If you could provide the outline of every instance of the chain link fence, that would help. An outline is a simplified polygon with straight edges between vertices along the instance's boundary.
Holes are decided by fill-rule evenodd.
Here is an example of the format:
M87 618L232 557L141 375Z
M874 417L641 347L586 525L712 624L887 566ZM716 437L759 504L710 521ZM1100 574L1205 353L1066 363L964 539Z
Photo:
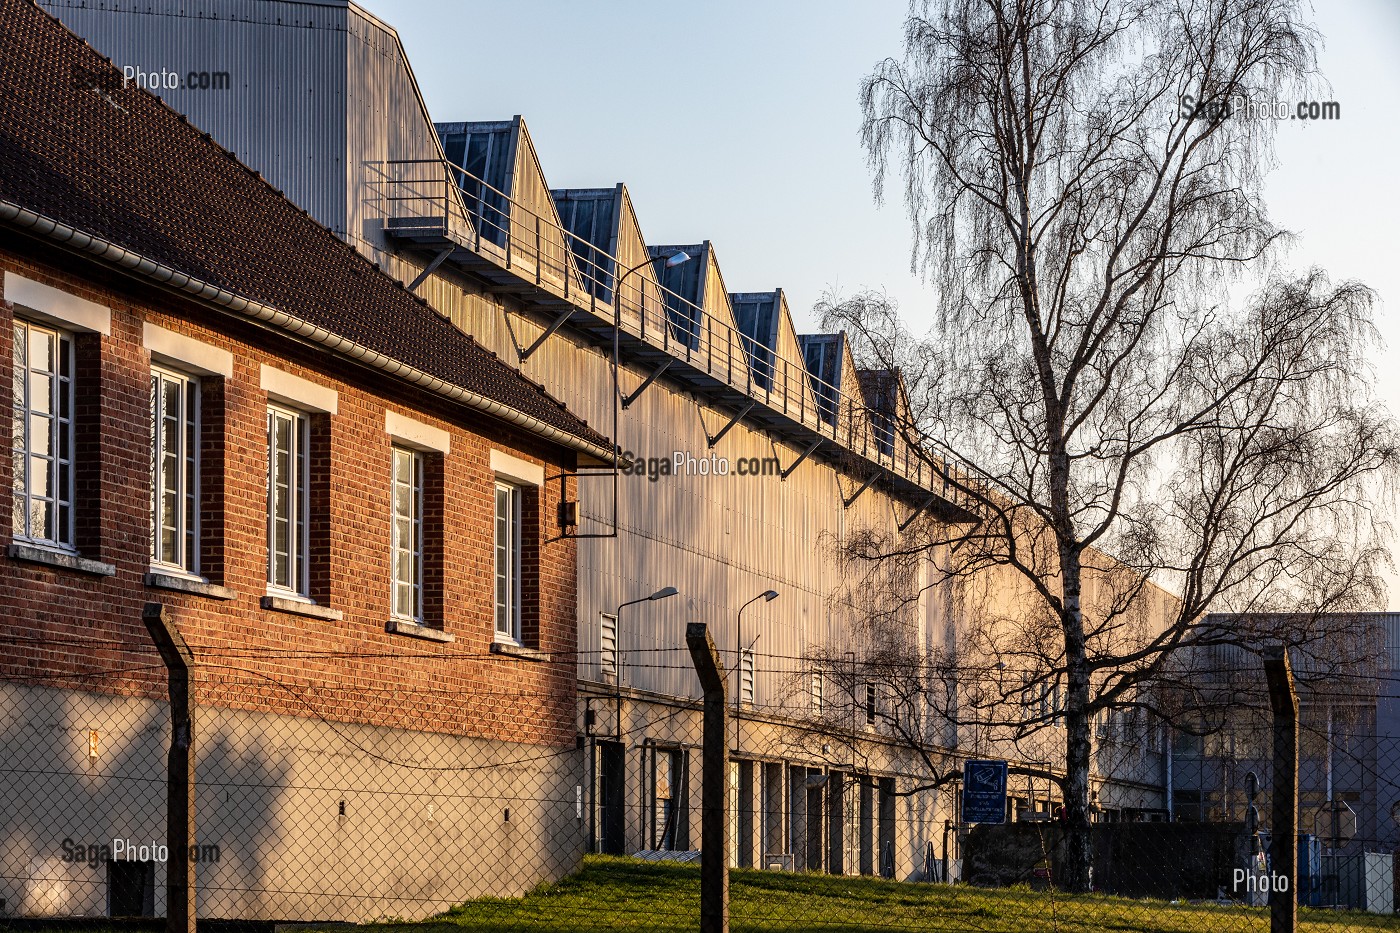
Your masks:
M966 824L959 818L965 753L941 749L929 770L882 727L882 698L862 690L848 697L828 684L822 719L793 723L761 704L728 700L723 769L731 930L1268 930L1270 900L1293 888L1304 930L1400 929L1395 909L1400 828L1400 693L1383 673L1345 704L1303 705L1300 721L1298 871L1293 879L1275 872L1270 824L1274 780L1267 711L1254 709L1200 733L1110 714L1094 720L1093 894L1071 895L1057 887L1067 836L1053 763L1010 760L1004 824ZM648 696L602 681L580 683L574 734L567 743L523 722L519 738L485 738L433 712L490 702L529 715L551 701L502 682L468 696L368 681L334 659L244 657L232 651L193 665L194 843L188 851L200 924L234 920L258 930L285 924L432 924L435 930L691 930L700 928L704 744L700 700ZM154 648L130 647L65 674L1 678L0 927L30 930L162 929L177 834L167 833L172 733L166 669ZM578 659L555 661L572 674Z

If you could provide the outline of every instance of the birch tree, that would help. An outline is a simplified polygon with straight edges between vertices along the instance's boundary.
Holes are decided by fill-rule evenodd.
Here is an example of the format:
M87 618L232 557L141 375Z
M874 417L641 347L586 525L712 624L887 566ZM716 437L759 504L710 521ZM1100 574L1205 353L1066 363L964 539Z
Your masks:
M915 338L883 294L865 294L824 303L825 324L847 330L861 367L902 370L912 399L903 439L924 451L977 521L952 526L920 521L900 535L852 535L849 556L875 562L924 553L950 578L1008 571L1030 594L1009 624L964 633L961 664L990 671L1020 650L1038 678L1063 684L1063 793L1068 844L1058 883L1076 892L1089 889L1091 724L1097 712L1133 704L1187 647L1303 635L1210 624L1208 612L1251 612L1250 618L1326 618L1316 611L1370 609L1382 596L1378 572L1385 558L1372 497L1398 461L1392 423L1370 392L1371 292L1357 282L1332 283L1321 270L1286 273L1288 233L1271 220L1262 197L1275 123L1241 114L1237 102L1257 97L1305 99L1318 85L1314 55L1319 38L1289 0L915 0L907 20L902 54L880 62L861 85L862 133L880 200L896 188L913 225L913 262L932 286L934 326ZM1083 592L1098 554L1113 558L1098 611L1085 612ZM955 713L969 721L1009 716L993 690L984 703L963 697ZM1141 607L1159 584L1173 593L1164 623L1143 627Z

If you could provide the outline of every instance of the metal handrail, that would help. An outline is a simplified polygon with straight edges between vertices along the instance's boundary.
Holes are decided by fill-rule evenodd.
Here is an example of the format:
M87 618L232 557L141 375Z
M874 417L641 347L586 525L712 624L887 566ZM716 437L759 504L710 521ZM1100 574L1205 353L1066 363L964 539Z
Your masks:
M383 161L381 198L383 217L403 229L405 221L424 220L464 246L599 317L616 320L626 332L698 368L744 394L863 457L929 490L940 477L926 461L901 440L892 420L810 372L805 364L785 357L658 282L635 275L615 288L619 259L458 166L437 158ZM400 177L400 167L433 166L440 170L413 177ZM953 470L952 457L938 456L944 473ZM948 483L944 477L942 493L948 499ZM421 206L418 210L402 211L409 204Z

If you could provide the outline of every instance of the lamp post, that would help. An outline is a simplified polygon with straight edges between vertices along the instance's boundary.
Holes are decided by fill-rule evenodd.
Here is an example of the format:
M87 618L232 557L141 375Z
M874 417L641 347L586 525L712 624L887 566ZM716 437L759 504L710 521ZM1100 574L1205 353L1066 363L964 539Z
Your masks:
M615 407L615 429L618 415L617 402L621 397L619 376L620 358L620 344L621 310L623 286L627 278L641 269L656 263L659 257L649 257L648 259L629 268L620 275L614 284L612 300L614 311L613 356L614 391ZM692 257L684 251L678 251L664 258L663 268L673 268L689 261ZM644 316L644 309L639 301L639 310ZM617 438L615 430L613 440L616 444Z
M620 276L615 284L614 293L614 306L617 307L622 283L628 276L650 264L657 262L660 257L651 257L629 268ZM693 257L682 250L678 251L664 258L663 263L663 268L672 268L688 261Z
M743 626L742 622L744 610L760 599L766 602L772 601L780 595L777 591L769 589L745 602L738 611L737 616L736 647L737 651L735 701L735 751L739 749L740 731L740 716L742 697L742 683L744 659L745 652L753 647L751 643L746 649L743 640ZM754 643L759 639L756 635Z
M760 636L756 636L746 648L743 639L743 614L748 607L759 600L769 602L778 597L779 593L775 590L769 589L748 600L740 607L736 616L736 681L734 701L734 710L735 732L733 749L735 754L739 752L741 744L741 720L743 693L744 661L745 654L750 651ZM736 853L745 853L752 865L753 822L752 818L753 808L751 804L749 810L751 815L747 830L747 839L735 838ZM738 825L742 828L744 824L742 818L738 818ZM761 788L757 793L762 798ZM757 783L761 786L761 777Z
M647 266L656 263L659 257L650 258L629 268L616 278L613 290L614 327L612 338L612 372L614 385L613 400L613 426L612 439L619 455L621 450L619 439L621 400L620 377L620 343L622 287L627 277ZM615 455L613 465L614 522L613 536L617 533L620 488L617 458ZM692 257L683 251L678 251L664 258L663 268L672 268L689 261ZM639 310L644 311L639 301Z
M620 614L623 608L644 602L661 600L678 594L675 587L667 586L647 596L621 603L614 611L613 616L617 627L615 631L615 696L615 725L614 740L620 742L622 737L621 720L622 699L621 694L622 662ZM597 851L598 845L596 823L597 803L596 798L598 781L597 770L596 738L590 730L588 738L589 748L588 764L589 770L589 835L590 851Z
M678 590L672 586L667 586L647 596L627 601L619 604L614 613L614 618L618 620L617 627L617 668L615 676L615 699L616 703L615 720L615 738L621 741L621 685L623 669L623 657L620 619L622 609L627 607L645 602L656 601L668 598L678 594Z

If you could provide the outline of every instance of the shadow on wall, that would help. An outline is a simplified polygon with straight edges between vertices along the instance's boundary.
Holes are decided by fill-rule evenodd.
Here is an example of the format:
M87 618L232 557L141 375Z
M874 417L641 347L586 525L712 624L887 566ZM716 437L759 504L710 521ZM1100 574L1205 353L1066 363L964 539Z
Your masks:
M205 870L200 892L202 916L262 920L370 920L388 917L421 918L476 896L519 896L543 880L555 880L580 867L585 840L580 808L582 761L576 748L525 746L456 736L227 709L200 708L203 742L197 770L201 824L226 853L216 866Z
M363 920L390 916L423 917L482 894L515 895L574 870L581 864L585 831L576 811L582 765L576 750L532 747L202 706L197 711L196 875L200 918L272 920ZM0 894L9 915L108 917L110 898L126 912L163 916L165 875L165 769L169 730L168 708L164 701L62 690L12 682L0 683L0 740L10 768L0 773ZM136 876L147 888L144 900L108 885L116 840L153 864Z
M164 841L165 784L164 769L168 716L164 702L68 691L9 681L0 684L0 720L5 724L0 746L5 749L8 768L0 774L0 798L6 802L0 817L0 896L5 898L8 913L33 916L106 915L108 911L108 862L114 838L140 846ZM163 900L151 907L163 910Z

